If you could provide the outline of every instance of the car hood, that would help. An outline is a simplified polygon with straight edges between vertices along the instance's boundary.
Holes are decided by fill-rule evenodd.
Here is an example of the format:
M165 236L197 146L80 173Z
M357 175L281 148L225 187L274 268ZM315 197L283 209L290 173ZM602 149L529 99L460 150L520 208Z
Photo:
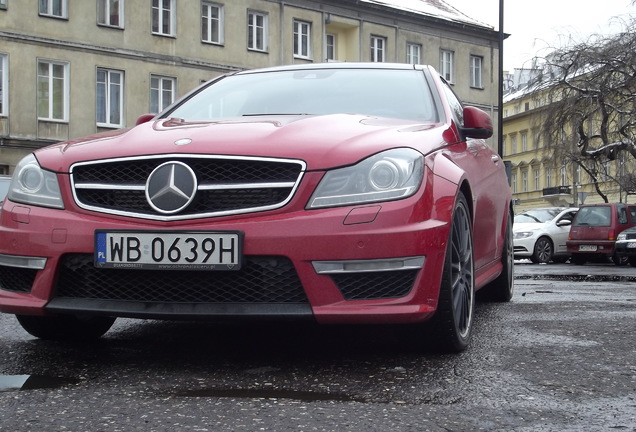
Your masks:
M439 148L443 141L443 131L449 128L449 124L427 123L356 115L336 114L321 116L283 116L249 117L212 122L188 122L178 119L163 119L151 121L135 127L53 145L37 151L36 156L43 167L58 172L68 172L72 163L90 160L132 156L166 154L203 154L232 155L300 159L306 161L308 170L321 170L355 163L369 155L393 147L412 147L426 154Z
M546 223L531 223L528 222L524 223L515 223L513 226L513 232L531 231L540 229L544 228L545 224Z

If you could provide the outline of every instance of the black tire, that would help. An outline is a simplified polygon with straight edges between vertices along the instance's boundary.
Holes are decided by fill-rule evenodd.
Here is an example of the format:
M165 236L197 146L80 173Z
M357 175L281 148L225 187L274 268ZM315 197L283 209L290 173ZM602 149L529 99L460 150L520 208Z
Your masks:
M475 301L474 280L474 255L472 231L472 225L468 205L464 195L460 192L455 204L443 271L437 310L432 323L432 328L438 347L445 351L458 352L465 350L469 344L472 328Z
M633 256L629 256L629 262L631 266L636 267L636 256L632 255Z
M547 264L551 261L553 257L554 249L552 242L548 237L540 237L535 243L533 254L531 258L532 262L537 263Z
M79 316L69 315L47 316L15 315L18 321L25 331L38 338L48 340L79 341L84 341L96 339L105 334L112 326L116 318L99 316Z
M507 222L502 253L502 260L503 268L501 274L493 281L479 291L479 298L484 300L498 302L510 302L514 293L514 257L513 234L512 226L514 221L510 212Z
M624 266L628 264L628 257L626 256L619 255L615 253L614 254L612 257L612 261L615 265L620 266Z
M576 265L583 265L587 262L587 258L584 255L580 254L573 254L571 258L571 263L575 264Z

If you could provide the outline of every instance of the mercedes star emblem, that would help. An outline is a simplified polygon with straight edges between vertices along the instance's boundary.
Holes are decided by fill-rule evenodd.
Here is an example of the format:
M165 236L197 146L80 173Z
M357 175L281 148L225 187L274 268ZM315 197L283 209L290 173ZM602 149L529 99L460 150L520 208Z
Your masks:
M197 180L194 171L187 165L181 162L175 161L171 161L162 164L155 168L149 176L146 185L146 198L150 206L158 212L165 214L175 214L186 208L190 204L194 198L197 190Z

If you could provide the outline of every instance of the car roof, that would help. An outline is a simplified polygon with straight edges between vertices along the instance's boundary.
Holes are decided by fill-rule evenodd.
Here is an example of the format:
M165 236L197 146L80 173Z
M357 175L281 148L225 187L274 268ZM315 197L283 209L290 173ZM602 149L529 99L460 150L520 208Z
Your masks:
M314 63L302 65L288 65L246 70L234 73L234 75L240 75L267 72L305 70L331 70L354 69L396 70L430 70L433 66L398 63L370 62L329 62L327 63Z

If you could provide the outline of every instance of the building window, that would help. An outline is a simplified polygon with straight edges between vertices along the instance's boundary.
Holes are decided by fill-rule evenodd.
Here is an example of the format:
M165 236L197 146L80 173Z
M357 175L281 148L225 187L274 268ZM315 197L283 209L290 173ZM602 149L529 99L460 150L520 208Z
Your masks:
M502 156L504 156L508 154L507 147L507 138L504 136L502 139L502 152L503 152Z
M222 6L217 4L206 1L202 1L202 41L207 43L222 44L223 40L224 11Z
M512 191L513 193L517 193L517 176L516 174L512 174L511 181L511 185Z
M6 9L7 7L7 0L0 0L0 9Z
M332 61L336 59L336 35L334 34L326 34L326 38L325 43L326 47L326 60L328 61Z
M535 169L534 172L534 186L535 190L540 190L540 171L539 169Z
M445 50L442 50L440 57L440 72L442 76L447 82L452 83L454 82L454 75L453 71L454 67L454 52Z
M96 117L97 125L101 127L123 127L123 99L124 73L121 71L97 68L96 91Z
M517 154L517 139L516 135L511 137L511 146L512 146L511 150L511 154L513 155Z
M386 58L386 38L378 36L371 36L370 57L371 62L385 62Z
M528 190L528 172L524 170L522 173L522 190L523 192L527 192Z
M407 43L407 63L412 64L421 64L421 45L412 43Z
M307 22L302 21L294 20L293 24L294 50L293 52L295 57L307 58L311 57L310 43L311 39L311 24Z
M565 165L562 165L560 174L561 176L561 185L563 186L567 185L567 170Z
M68 63L42 60L38 61L37 92L38 119L52 121L68 121L68 111L69 89L68 83L69 67Z
M548 188L552 187L552 168L547 168L546 171L546 188Z
M521 138L522 152L524 152L528 151L528 147L527 132L522 132L521 134Z
M108 26L123 28L124 0L98 0L98 24Z
M482 73L482 65L483 61L482 57L470 55L470 86L476 88L483 88Z
M150 113L156 113L160 112L172 103L175 101L176 79L171 77L167 77L155 75L151 75L150 98Z
M39 15L60 18L67 18L67 0L39 0Z
M259 51L267 51L268 47L267 45L268 35L268 15L266 14L250 11L248 14L248 49Z
M4 116L8 115L8 54L0 54L0 116Z
M152 0L152 33L157 35L172 36L175 34L174 27L175 29L175 0Z

